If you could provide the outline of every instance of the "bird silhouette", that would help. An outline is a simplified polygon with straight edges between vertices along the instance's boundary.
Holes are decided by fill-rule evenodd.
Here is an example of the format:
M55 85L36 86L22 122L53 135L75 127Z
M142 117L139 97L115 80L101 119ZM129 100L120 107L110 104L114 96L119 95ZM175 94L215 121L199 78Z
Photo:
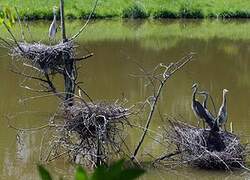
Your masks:
M57 31L56 18L56 12L57 8L55 7L53 7L53 20L49 28L49 38L54 39Z
M227 107L227 102L226 95L229 91L227 89L223 89L223 95L222 104L220 108L219 107L219 111L216 119L220 127L222 127L224 124L224 128L226 132L226 122L228 118Z
M213 121L214 121L213 117L209 114L200 102L196 100L196 94L198 90L198 85L195 83L192 87L193 91L192 98L192 103L191 107L197 119L202 120L203 124L203 128L205 129L205 121L211 128L213 125ZM198 125L199 127L199 122L201 121L198 121Z

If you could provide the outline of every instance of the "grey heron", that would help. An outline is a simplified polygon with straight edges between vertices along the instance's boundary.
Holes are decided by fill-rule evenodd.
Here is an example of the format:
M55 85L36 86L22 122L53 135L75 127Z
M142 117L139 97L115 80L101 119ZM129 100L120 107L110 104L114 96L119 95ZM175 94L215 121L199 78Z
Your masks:
M213 125L214 119L210 113L208 113L208 112L199 101L196 100L196 94L198 89L198 85L195 83L192 87L193 91L192 98L192 103L191 107L194 113L197 118L198 119L202 120L203 122L203 126L205 129L205 121L211 128ZM199 121L198 120L198 125L199 125Z
M223 97L222 104L220 108L216 119L218 124L219 124L219 126L225 125L224 126L225 132L226 130L226 124L225 126L228 117L227 108L227 104L226 95L229 91L227 89L223 89Z
M55 7L53 7L53 20L49 28L49 37L51 38L55 38L56 32L57 32L56 19L56 12L57 8Z
M219 127L215 117L214 116L208 109L207 106L207 102L209 94L207 91L200 91L202 92L197 92L200 94L204 96L205 96L204 100L202 104L202 106L203 106L208 118L210 119L212 119L207 122L212 129L216 131L219 131Z
M209 95L207 91L201 91L197 93L200 94L204 96L205 97L203 102L202 105L206 110L207 108L207 103L208 97Z

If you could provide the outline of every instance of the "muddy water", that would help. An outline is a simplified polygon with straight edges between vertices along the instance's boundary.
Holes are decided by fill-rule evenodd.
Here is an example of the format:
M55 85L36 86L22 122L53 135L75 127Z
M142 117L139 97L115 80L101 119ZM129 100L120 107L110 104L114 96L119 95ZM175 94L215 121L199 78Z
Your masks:
M209 91L213 97L218 109L221 102L223 88L229 89L228 100L229 122L233 122L233 132L244 136L243 141L248 142L250 133L250 112L249 108L250 88L249 73L250 63L250 21L176 21L120 21L100 21L92 23L78 40L78 56L84 55L89 51L94 52L95 56L81 63L81 69L79 75L79 80L84 82L84 87L93 99L98 100L113 101L124 96L129 100L128 105L144 100L150 93L150 89L142 79L131 76L140 72L134 61L150 70L159 63L169 63L179 59L189 52L196 52L195 59L173 78L168 83L162 94L159 105L159 109L162 114L178 117L182 117L188 122L196 124L196 120L190 108L191 100L191 87L194 82L198 82L201 88ZM20 100L33 96L42 95L30 92L20 87L23 83L34 85L34 83L24 79L10 72L11 59L8 55L8 50L0 48L0 77L1 81L0 95L1 99L0 104L1 125L0 130L0 179L37 179L36 164L39 160L39 149L43 131L25 133L21 131L18 136L15 130L8 127L8 115L15 116L9 123L16 127L27 128L36 127L46 124L48 118L56 109L58 101L54 97L33 99L21 104ZM207 171L190 168L182 168L169 171L159 170L152 170L143 178L148 179L199 179L203 177L207 179L244 179L250 176L244 172L227 173L218 171ZM74 172L74 166L62 158L48 165L52 173L67 177ZM26 35L29 40L38 40L47 41L47 28L50 22L37 22L31 24L32 36ZM157 154L159 145L148 138L142 151ZM131 150L139 137L140 131L136 130L130 133L129 143ZM155 118L151 126L152 130L159 132L163 124L159 118ZM77 31L82 23L73 21L68 27L71 34ZM4 30L0 29L4 36L8 35ZM143 124L143 119L138 123ZM152 145L157 148L152 150ZM59 81L58 87L62 87ZM18 32L16 27L14 32Z

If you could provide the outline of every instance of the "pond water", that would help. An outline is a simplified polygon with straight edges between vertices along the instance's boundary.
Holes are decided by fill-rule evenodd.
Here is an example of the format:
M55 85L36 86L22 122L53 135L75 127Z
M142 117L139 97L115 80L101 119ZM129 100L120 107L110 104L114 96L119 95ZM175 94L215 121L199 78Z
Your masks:
M190 52L195 52L194 60L172 78L163 91L159 105L159 111L163 114L176 117L183 117L186 121L195 125L197 122L191 109L191 87L194 82L198 82L201 88L209 91L213 97L217 108L221 105L222 91L225 87L229 90L228 99L229 122L233 123L233 131L237 134L242 135L242 142L248 142L250 133L250 101L250 82L248 78L250 74L250 32L250 21L246 20L228 21L211 20L199 21L184 20L140 21L103 20L91 23L81 36L77 42L79 46L77 52L79 56L84 55L89 51L94 52L94 56L84 62L80 63L81 67L79 75L79 80L84 82L84 87L94 100L103 100L111 102L124 96L128 99L128 105L144 100L150 93L150 88L146 86L142 79L130 76L140 72L138 66L135 65L135 61L149 70L161 62L168 63L178 60ZM21 104L20 99L41 95L36 93L30 92L20 87L23 82L23 78L10 72L11 59L8 55L8 50L0 48L0 77L1 81L0 96L0 115L1 119L0 134L0 175L2 179L17 179L21 180L38 179L36 168L36 164L39 160L39 153L42 131L35 132L21 133L17 137L17 133L13 128L8 128L8 115L15 116L10 123L17 127L26 128L36 127L46 124L48 117L56 111L58 100L54 97L33 99ZM245 171L230 173L219 171L208 171L191 168L180 168L171 170L151 170L141 179L201 179L245 179L250 177ZM32 35L26 32L26 38L30 40L48 41L47 32L50 22L34 22L29 24ZM49 169L54 173L66 177L74 172L74 165L62 158L48 165ZM148 137L141 151L145 153L154 151L155 156L161 150L156 150L159 146ZM135 130L128 136L130 148L133 149L139 138L141 131ZM70 22L67 26L67 34L74 34L84 22ZM160 132L163 123L156 115L149 129ZM7 33L1 28L1 37L7 37ZM18 35L18 26L13 29ZM139 124L143 125L144 121L140 120Z

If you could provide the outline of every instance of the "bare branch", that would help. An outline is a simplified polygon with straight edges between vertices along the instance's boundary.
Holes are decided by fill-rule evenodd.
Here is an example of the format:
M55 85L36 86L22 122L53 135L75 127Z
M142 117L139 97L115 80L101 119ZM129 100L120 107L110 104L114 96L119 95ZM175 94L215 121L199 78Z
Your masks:
M93 14L94 13L98 3L98 0L96 0L93 8L91 13L90 13L86 22L83 26L73 37L68 40L71 41L72 41L78 37L83 31L87 26Z
M162 90L167 81L173 74L179 70L185 65L192 59L192 54L189 54L189 55L183 58L179 61L178 61L174 64L172 63L168 66L164 67L166 68L163 74L163 80L160 84L157 92L155 96L152 97L154 97L153 102L150 108L150 110L145 127L144 131L137 146L136 147L134 152L131 158L131 159L133 162L144 140L148 130L150 124L152 120L153 115ZM176 66L172 71L171 68L175 65ZM170 69L170 73L169 71Z

